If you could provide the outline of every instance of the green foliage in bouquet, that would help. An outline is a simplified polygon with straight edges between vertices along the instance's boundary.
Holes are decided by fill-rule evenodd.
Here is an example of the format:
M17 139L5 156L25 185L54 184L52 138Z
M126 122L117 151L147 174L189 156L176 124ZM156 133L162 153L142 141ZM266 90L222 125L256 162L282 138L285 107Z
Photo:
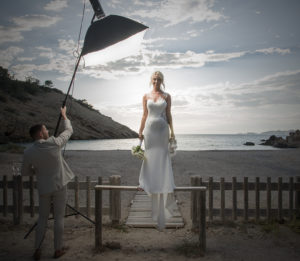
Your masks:
M132 155L142 160L145 160L146 158L144 154L144 150L140 147L142 146L133 146L131 151Z

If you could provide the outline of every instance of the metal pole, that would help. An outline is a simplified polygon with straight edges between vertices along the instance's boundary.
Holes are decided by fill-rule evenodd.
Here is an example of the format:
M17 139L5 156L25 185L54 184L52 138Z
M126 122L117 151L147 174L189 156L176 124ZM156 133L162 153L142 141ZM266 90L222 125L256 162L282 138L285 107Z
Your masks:
M75 68L73 74L68 90L65 98L62 105L62 108L65 107L69 93L71 89L71 87L74 81L77 70L82 56L82 53L81 53L77 60ZM59 114L59 118L55 129L54 136L57 136L57 134L60 123L62 116L63 115Z

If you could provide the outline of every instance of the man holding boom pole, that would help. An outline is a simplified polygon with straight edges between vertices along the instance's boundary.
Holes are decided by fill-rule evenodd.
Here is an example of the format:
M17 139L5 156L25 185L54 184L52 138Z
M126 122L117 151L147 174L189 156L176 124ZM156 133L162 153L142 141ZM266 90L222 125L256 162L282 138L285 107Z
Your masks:
M75 176L65 161L62 156L61 149L67 142L72 135L73 131L70 121L67 117L66 112L66 107L61 108L61 109L61 115L64 121L64 131L57 137L49 136L46 126L41 124L32 126L30 129L30 134L34 141L32 146L25 150L24 154L22 170L22 175L26 176L31 175L37 175L37 187L39 194L39 217L36 230L34 259L39 260L41 256L41 246L45 235L49 213L50 211L51 201L53 202L54 218L54 249L55 247L54 257L58 258L67 252L63 244L64 220L65 211L67 196L66 190L68 182Z

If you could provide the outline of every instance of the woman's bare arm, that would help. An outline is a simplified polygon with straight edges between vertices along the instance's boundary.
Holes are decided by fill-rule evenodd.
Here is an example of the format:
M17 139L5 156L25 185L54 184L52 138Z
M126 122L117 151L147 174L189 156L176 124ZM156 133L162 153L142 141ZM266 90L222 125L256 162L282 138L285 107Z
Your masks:
M139 139L143 140L143 134L142 134L144 129L146 120L148 115L147 102L147 98L145 94L143 97L143 114L140 126L139 133Z
M166 113L168 123L170 128L171 134L171 138L175 138L175 136L173 126L172 120L171 109L171 97L168 93L168 95L166 99L167 104Z

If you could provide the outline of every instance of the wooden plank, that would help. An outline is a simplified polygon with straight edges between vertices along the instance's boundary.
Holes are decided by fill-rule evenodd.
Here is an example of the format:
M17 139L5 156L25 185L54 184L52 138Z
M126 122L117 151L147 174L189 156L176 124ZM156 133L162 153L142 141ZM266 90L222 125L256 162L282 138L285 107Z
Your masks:
M294 189L293 191L294 186L293 177L290 177L289 182L289 220L291 221L293 219L294 213L293 209L294 203L293 204L294 195L293 197Z
M18 194L18 224L22 224L23 222L23 184L22 180L23 182L23 177L20 175L18 175L17 178Z
M8 190L7 177L5 174L3 177L3 211L2 209L3 213L4 218L5 217L7 216L8 208Z
M95 189L110 190L123 190L132 191L136 191L138 190L138 186L121 186L103 185L97 185L96 184ZM191 191L199 191L203 190L206 191L206 187L202 186L199 186L195 187L177 187L173 190L178 192Z
M255 185L256 183L255 190L255 218L256 222L258 222L260 218L260 192L259 187L260 181L259 177L256 177L256 181Z
M121 215L121 199L120 190L110 190L109 192L110 218L113 225L116 225L120 223ZM109 177L110 185L116 186L120 186L121 184L121 176L119 175L113 175Z
M208 209L209 221L213 221L213 215L212 211L213 207L213 177L209 177L208 190L209 190L208 197L209 205Z
M224 224L225 221L225 216L224 212L225 206L225 195L224 182L224 178L222 177L220 182L220 186L221 202L221 219Z
M79 185L78 176L75 176L74 189L74 193L75 209L77 209L78 211L79 207ZM78 213L76 216L77 220L79 217Z
M101 251L103 250L102 239L102 214L103 216L102 209L102 190L96 190L95 193L95 249L99 251ZM98 180L98 184L101 184L101 177L99 177Z
M244 177L244 221L248 221L248 177Z
M279 177L278 180L278 220L281 221L282 221L282 177Z
M267 180L267 219L269 223L271 220L271 177L268 177Z
M151 197L150 197L144 192L137 192L133 200L130 208L128 217L126 221L126 225L133 227L156 228L157 226L157 222L152 219L152 202ZM166 220L166 228L171 228L182 227L184 226L184 222L182 217L178 209L178 208L177 204L174 209L173 216L170 218ZM143 199L144 200L136 200L137 196L139 199L142 195Z
M91 191L90 180L90 176L87 176L86 179L86 201L87 213L87 217L91 218L90 217L90 213L91 203L91 194L90 189Z
M14 183L13 190L13 220L15 225L18 224L18 190L17 177L15 176L13 176L13 185Z
M237 211L236 213L237 207L237 199L236 182L236 177L232 177L232 202L233 200L232 205L232 219L235 220L237 219Z

